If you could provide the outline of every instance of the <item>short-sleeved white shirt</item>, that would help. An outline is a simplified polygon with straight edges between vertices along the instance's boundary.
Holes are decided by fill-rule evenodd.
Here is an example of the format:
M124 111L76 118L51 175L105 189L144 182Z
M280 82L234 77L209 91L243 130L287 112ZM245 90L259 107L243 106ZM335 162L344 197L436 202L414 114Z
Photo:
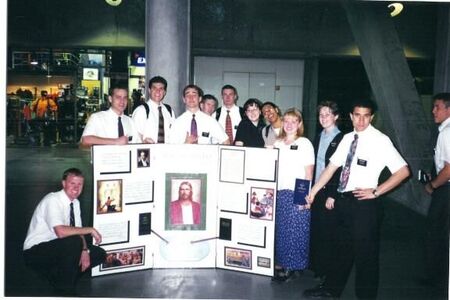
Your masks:
M437 174L443 169L446 163L450 164L450 118L447 118L439 127L439 133L435 150L435 155L434 157L436 169Z
M221 107L221 112L218 121L222 128L225 130L226 126L226 122L227 110L231 110L229 112L231 120L233 132L233 139L235 138L237 129L240 122L242 118L241 117L239 107L240 106L234 105L229 109L224 106ZM213 118L216 118L216 113L215 111L212 115Z
M389 138L371 125L369 125L364 131L358 132L354 131L345 135L335 152L330 159L331 163L336 166L344 166L355 134L358 134L358 141L354 156L351 165L349 178L344 192L348 191L352 191L358 188L377 188L380 173L387 166L391 173L394 173L407 164L394 146Z
M279 149L278 183L278 190L287 189L294 190L295 186L295 181L297 178L301 179L305 179L305 167L307 166L314 165L315 161L314 150L312 143L306 138L300 137L291 144L287 145L281 140L276 141L273 146Z
M195 114L195 119L197 124L198 144L214 144L221 143L225 142L228 138L224 130L216 120L212 117L199 110ZM188 132L190 135L191 123L193 116L193 112L187 111L175 120L171 127L170 132L170 144L181 144L185 142L186 136Z
M146 101L149 107L149 114L147 119L147 114L144 105L139 106L133 111L132 118L137 131L142 135L143 139L150 138L156 143L158 139L159 123L159 117L158 104L151 100ZM172 110L172 115L163 103L161 103L161 109L164 120L164 126L165 142L167 143L171 125L175 119L175 114Z
M118 138L118 116L111 108L106 111L97 112L91 115L84 129L82 136L97 136L103 138ZM132 119L124 114L121 115L121 120L125 135L132 138L131 143L140 143L141 139L138 134L136 130Z
M24 250L30 249L32 246L58 238L54 230L54 226L63 225L70 226L70 205L71 201L66 194L64 190L60 190L60 191L47 194L40 202L34 211L23 247ZM75 221L75 227L82 227L80 204L77 198L73 202Z

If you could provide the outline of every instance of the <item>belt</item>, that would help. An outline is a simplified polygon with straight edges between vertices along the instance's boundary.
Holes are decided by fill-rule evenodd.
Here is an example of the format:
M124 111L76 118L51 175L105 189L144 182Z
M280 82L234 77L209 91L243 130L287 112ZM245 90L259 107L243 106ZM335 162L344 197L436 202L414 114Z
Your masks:
M341 197L354 197L353 191L346 191L348 192L338 193Z

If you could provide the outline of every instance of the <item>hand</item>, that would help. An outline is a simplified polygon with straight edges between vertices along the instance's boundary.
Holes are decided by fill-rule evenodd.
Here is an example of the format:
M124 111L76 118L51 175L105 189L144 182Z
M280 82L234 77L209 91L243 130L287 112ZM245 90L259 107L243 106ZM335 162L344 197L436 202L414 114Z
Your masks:
M124 136L126 135L119 137L118 137L116 141L116 145L124 145L128 144L128 136Z
M335 199L334 199L330 197L328 198L327 199L325 205L325 207L329 210L330 210L334 209Z
M434 190L430 182L429 182L427 183L426 183L424 187L425 187L426 192L431 195L432 194Z
M87 270L90 266L90 254L86 251L82 251L80 258L79 265L80 267L81 265L81 271L83 272Z
M360 188L356 188L353 192L353 195L359 200L367 200L376 198L374 194L373 193L374 189L372 188L368 188L364 189Z
M306 209L310 209L311 207L311 205L310 204L306 204L304 205L298 205L299 210L301 211Z
M96 246L97 245L99 245L101 243L102 239L102 237L100 233L94 228L92 228L91 236L94 238Z
M197 144L198 142L198 138L197 136L193 136L188 133L190 132L187 132L186 135L185 143L188 144Z
M143 141L143 143L154 144L155 144L155 141L152 139L148 137L149 138L144 138Z
M314 202L314 196L310 194L308 194L305 198L306 202L310 205Z

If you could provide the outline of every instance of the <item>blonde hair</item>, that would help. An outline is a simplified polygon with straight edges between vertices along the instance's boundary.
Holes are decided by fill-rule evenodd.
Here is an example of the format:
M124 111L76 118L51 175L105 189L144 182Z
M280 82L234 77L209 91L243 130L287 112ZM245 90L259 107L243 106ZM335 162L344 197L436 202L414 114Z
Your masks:
M282 119L283 121L285 117L289 116L297 118L299 122L299 127L297 130L296 134L296 138L302 137L304 132L304 127L302 114L301 114L300 110L299 110L295 108L289 108L291 109L287 109L283 115ZM280 134L278 138L282 140L286 137L286 133L284 130L284 126L282 126L281 129Z

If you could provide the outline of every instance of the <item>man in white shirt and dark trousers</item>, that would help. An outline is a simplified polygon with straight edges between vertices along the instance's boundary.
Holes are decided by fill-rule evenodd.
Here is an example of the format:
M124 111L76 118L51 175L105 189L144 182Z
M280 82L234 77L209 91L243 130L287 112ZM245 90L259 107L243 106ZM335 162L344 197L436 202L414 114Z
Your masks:
M163 101L167 91L167 82L162 76L155 76L149 80L148 87L149 100L137 107L134 111L132 117L136 127L136 129L142 138L143 143L166 143L168 139L169 128L175 119L175 114L170 106Z
M223 102L223 106L218 108L213 115L225 131L228 136L231 145L233 145L235 136L236 136L236 131L240 122L245 116L245 112L243 108L236 105L238 99L238 95L237 91L235 87L231 85L223 85L221 92Z
M427 221L425 251L425 283L432 286L437 294L441 296L448 295L449 255L449 211L450 189L450 93L440 93L433 97L434 102L432 111L435 123L440 124L438 129L439 133L435 149L434 161L435 165L436 176L425 185L426 191L430 194L432 198L427 217Z
M200 110L199 105L203 92L197 85L187 85L183 91L183 100L187 109L182 115L178 117L172 125L170 132L170 144L180 144L184 143L191 144L224 144L228 145L230 143L227 135L218 122L212 117L206 114Z
M128 103L128 90L126 86L117 85L110 88L110 91L108 99L110 103L110 108L106 111L97 112L91 115L84 129L81 139L81 145L84 147L89 147L93 145L125 145L129 143L140 143L141 139L136 130L132 119L124 113Z
M80 204L78 198L83 189L84 179L80 169L72 168L64 172L62 178L63 189L58 192L50 193L43 198L34 211L23 247L26 265L30 267L47 278L60 296L75 296L75 285L79 276L91 268L104 262L106 258L106 253L102 248L88 244L90 237L94 239L97 245L101 243L102 238L99 232L93 227L83 227L81 217Z
M376 108L375 103L363 100L353 103L350 117L355 130L345 135L319 179L312 188L307 200L310 204L319 190L329 181L336 170L342 166L337 198L334 206L338 221L337 235L338 239L335 261L322 287L306 290L303 295L308 298L333 298L341 295L354 263L356 268L355 281L355 288L356 296L360 299L375 299L377 295L379 271L379 264L378 260L379 252L379 202L377 198L393 189L404 181L410 174L407 163L398 152L388 137L375 128L371 124ZM379 175L386 166L390 170L391 176L378 186Z

